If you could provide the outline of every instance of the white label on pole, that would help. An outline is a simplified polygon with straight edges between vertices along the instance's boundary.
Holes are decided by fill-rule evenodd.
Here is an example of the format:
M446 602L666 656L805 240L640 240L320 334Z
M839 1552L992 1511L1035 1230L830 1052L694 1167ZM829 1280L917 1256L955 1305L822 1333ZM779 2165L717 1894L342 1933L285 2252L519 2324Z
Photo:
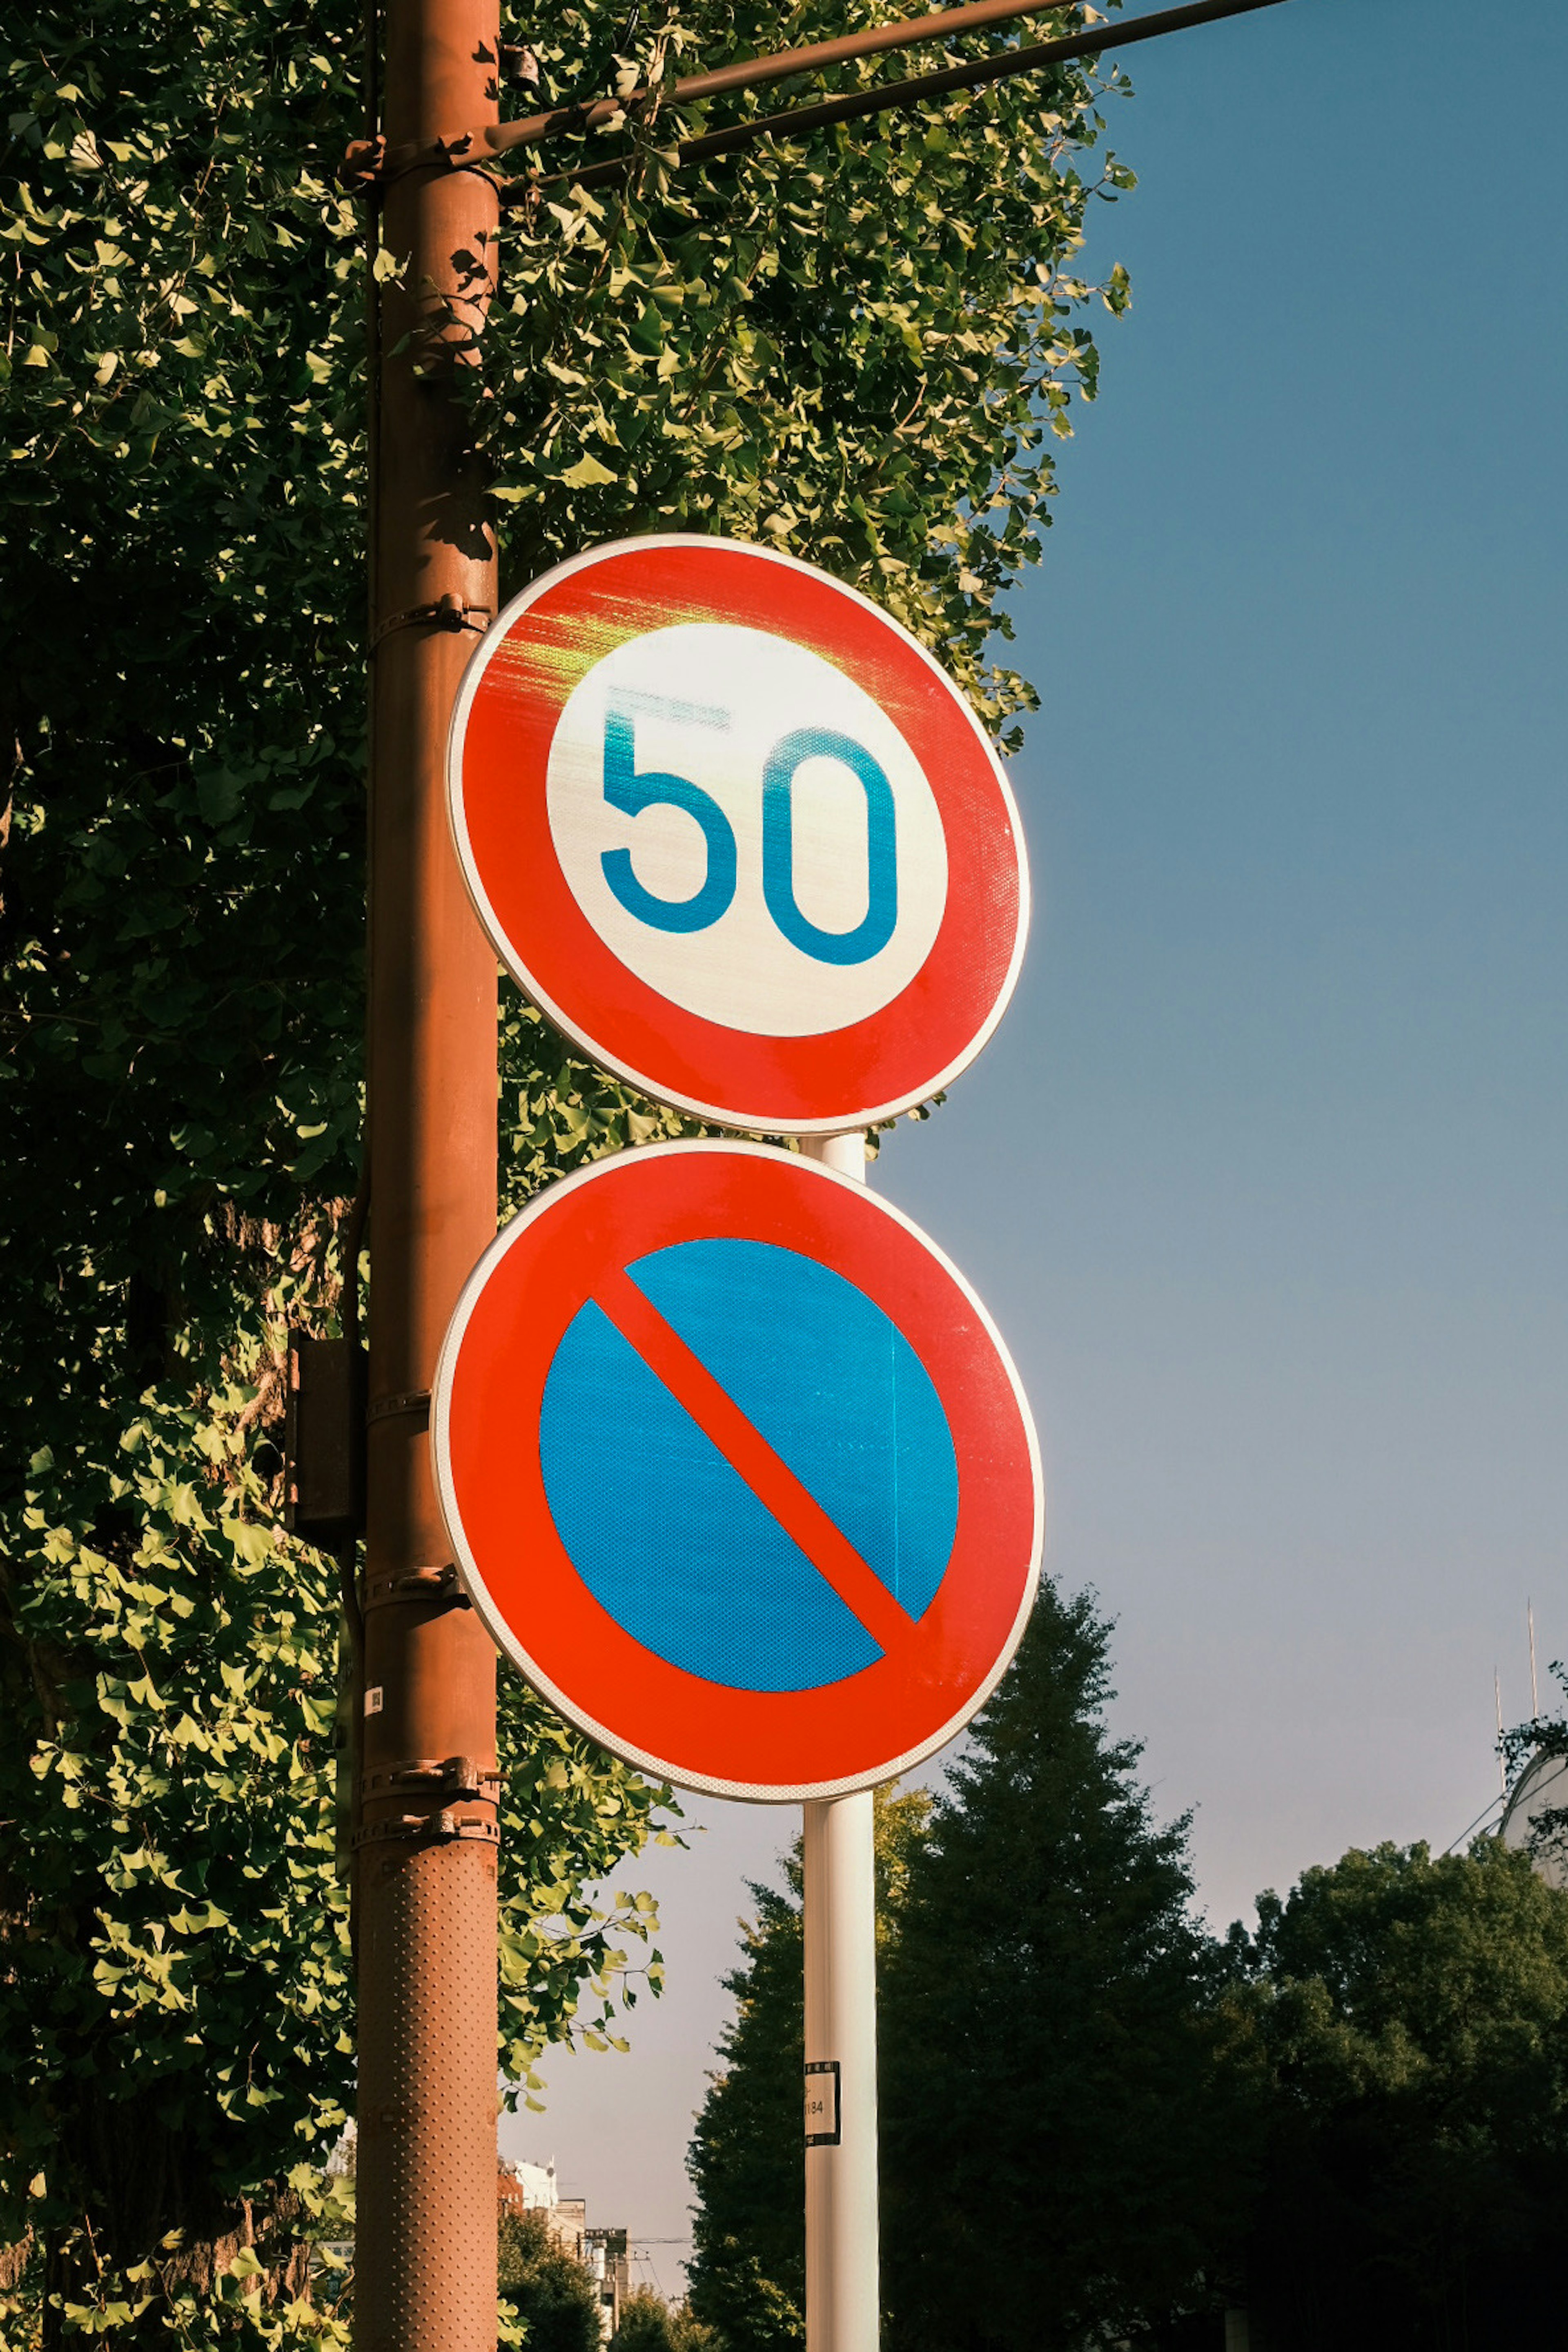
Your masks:
M368 1717L379 1714L383 1711L384 1700L384 1686L376 1685L366 1689L363 1699L363 1715Z
M806 2146L839 2146L841 2139L840 2118L840 2064L837 2060L806 2061L805 2074L805 2126Z
M616 956L645 982L686 1011L734 1030L783 1037L819 1035L867 1019L896 998L921 970L939 932L946 900L948 865L942 819L926 774L894 722L839 667L806 647L759 629L695 622L633 636L589 669L566 701L553 733L546 777L551 835L567 883L583 914Z

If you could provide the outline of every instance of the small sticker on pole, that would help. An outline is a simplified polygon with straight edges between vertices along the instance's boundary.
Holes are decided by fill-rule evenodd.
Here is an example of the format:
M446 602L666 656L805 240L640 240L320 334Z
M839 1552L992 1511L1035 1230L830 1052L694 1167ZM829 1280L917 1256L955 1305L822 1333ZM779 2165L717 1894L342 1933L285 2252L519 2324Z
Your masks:
M805 2128L806 2147L841 2145L840 2063L836 2060L815 2060L805 2063Z

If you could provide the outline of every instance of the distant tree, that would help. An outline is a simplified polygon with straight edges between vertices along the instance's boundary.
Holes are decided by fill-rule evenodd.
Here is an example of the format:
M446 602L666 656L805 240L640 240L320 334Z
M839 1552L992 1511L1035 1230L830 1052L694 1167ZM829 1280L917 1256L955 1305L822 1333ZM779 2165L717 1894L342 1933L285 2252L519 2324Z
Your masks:
M688 2302L673 2307L670 2312L671 2344L673 2352L725 2352L725 2347L718 2333L698 2318Z
M1463 1854L1433 1859L1426 1847L1384 1844L1306 1873L1288 1899L1263 1895L1256 1938L1232 1931L1241 1983L1237 1997L1268 2064L1268 2142L1250 2251L1248 2300L1278 2351L1485 2352L1562 2341L1562 2279L1568 2258L1568 1898L1532 1872L1529 1856L1486 1837Z
M527 2352L600 2352L599 2294L585 2267L557 2242L542 2211L503 2214L500 2224L498 2277L500 2294L523 2328Z
M937 1808L918 1793L884 1803L879 1827L884 2273L889 2345L901 2352L1032 2352L1088 2342L1104 2326L1146 2330L1179 2309L1213 2304L1225 2248L1241 2236L1247 2080L1228 2058L1240 2026L1220 2008L1226 1979L1215 1948L1191 1918L1184 1822L1158 1829L1133 1778L1138 1750L1106 1733L1108 1631L1087 1599L1066 1601L1046 1588L1013 1671L977 1723ZM768 2352L803 2341L803 2154L800 2138L802 1956L798 1867L783 1893L756 1887L757 1917L731 1984L738 2003L689 2159L699 2199L691 2305L734 2352Z
M639 2288L622 2304L619 2324L612 2341L612 2352L721 2352L717 2336L692 2315L685 2305L670 2305L652 2289Z
M651 2289L637 2289L622 2304L619 2323L612 2340L612 2352L675 2352L670 2313L663 2298Z
M1013 1669L974 1726L910 1864L881 1987L885 2291L895 2352L1045 2352L1140 2332L1215 2302L1225 2250L1242 2221L1247 2110L1244 2078L1227 2063L1218 1951L1192 1916L1185 1820L1158 1827L1135 1774L1140 1749L1107 1732L1109 1629L1085 1595L1068 1601L1045 1587Z
M694 2319L717 2329L727 2352L766 2352L804 2342L804 2149L799 2123L804 2064L803 1961L799 1846L785 1864L786 1892L752 1884L756 1919L742 1929L742 1963L725 1981L737 2011L720 2044L720 2064L698 2122L688 2163L698 2198L689 2305ZM907 1876L910 1853L921 1835L931 1804L923 1792L879 1793L876 1817L879 1941L886 1948Z

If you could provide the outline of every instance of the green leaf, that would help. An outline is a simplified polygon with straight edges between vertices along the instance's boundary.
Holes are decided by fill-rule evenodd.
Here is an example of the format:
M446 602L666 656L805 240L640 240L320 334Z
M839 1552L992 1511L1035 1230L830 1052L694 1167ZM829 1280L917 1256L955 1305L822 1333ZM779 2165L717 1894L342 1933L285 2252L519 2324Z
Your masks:
M573 489L612 485L618 478L590 455L584 455L571 467L563 472L559 478L563 487Z

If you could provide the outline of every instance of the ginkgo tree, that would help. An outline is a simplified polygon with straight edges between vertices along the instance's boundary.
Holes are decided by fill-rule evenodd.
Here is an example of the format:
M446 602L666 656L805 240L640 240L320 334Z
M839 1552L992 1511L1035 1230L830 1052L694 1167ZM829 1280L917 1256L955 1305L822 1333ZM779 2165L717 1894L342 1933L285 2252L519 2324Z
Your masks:
M363 121L361 17L342 0L159 0L96 14L25 0L7 14L3 373L7 459L0 633L11 793L5 873L8 1125L0 1350L8 1437L0 1488L0 2284L7 2340L292 2344L336 2326L309 2298L302 2243L353 2083L352 1965L331 1820L339 1613L334 1564L282 1530L279 1454L284 1328L336 1329L361 1137L365 269L391 268L334 169ZM509 582L591 541L647 529L718 530L789 547L879 596L951 665L996 732L1011 742L1031 690L987 656L1006 588L1041 551L1053 445L1098 365L1075 262L1089 203L1130 180L1097 146L1103 78L1085 63L681 175L668 162L681 118L667 107L636 134L634 168L616 187L575 187L581 144L542 156L507 206L500 290L463 393L489 465ZM603 1916L584 1895L666 1818L653 1791L510 1684L504 1696L503 2067L519 2080L552 2040L606 2032L645 1964L647 1906L629 1895ZM744 0L697 0L652 22L596 4L507 28L531 42L552 98L608 87L623 58L646 79L894 16L887 0L806 0L782 18ZM507 1202L599 1151L673 1129L668 1116L569 1060L526 1005L502 997L502 1191ZM1075 30L1092 11L1047 9L1036 26Z

